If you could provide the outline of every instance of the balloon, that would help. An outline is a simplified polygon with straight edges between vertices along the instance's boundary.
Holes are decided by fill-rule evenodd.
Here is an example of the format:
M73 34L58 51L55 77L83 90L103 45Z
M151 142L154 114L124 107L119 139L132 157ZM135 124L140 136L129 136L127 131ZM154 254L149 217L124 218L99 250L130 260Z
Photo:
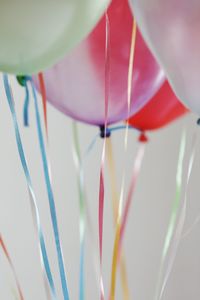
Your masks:
M104 124L105 73L105 16L86 40L85 40L59 63L50 69L44 72L44 78L46 87L47 99L51 104L66 115L83 122L95 125L100 125ZM129 60L133 21L131 12L127 0L113 0L108 10L108 17L110 26L109 53L109 80L108 84L109 102L108 124L123 120L127 118L127 94L128 78ZM157 91L164 80L164 75L162 71L146 46L139 32L137 32L131 96L131 115L139 110ZM39 89L37 78L34 77L37 89Z
M172 90L167 81L166 80L160 89L152 99L136 114L127 121L132 126L142 131L153 130L158 129L168 124L178 118L182 116L188 112L187 108L178 100Z
M16 1L8 0L0 0L0 70L6 72L13 73L19 75L26 75L35 73L52 65L62 57L75 45L92 30L99 19L105 10L110 0L20 0Z
M164 69L169 80L173 88L179 99L183 101L192 111L200 115L200 102L199 98L200 92L200 40L199 36L200 28L200 1L196 0L130 0L130 2L142 33L148 44L151 49Z

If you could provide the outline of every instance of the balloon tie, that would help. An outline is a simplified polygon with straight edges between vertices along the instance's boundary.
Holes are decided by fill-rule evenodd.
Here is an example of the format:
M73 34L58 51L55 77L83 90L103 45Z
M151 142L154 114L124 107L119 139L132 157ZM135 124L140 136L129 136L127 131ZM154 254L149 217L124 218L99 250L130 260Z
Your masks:
M139 137L139 142L144 143L148 142L148 138L146 134L144 133L146 132L141 132L140 136Z
M20 133L16 114L14 101L11 88L8 80L8 76L4 73L3 78L5 91L12 118L19 155L24 173L26 179L29 192L32 214L35 228L37 235L39 250L41 260L41 264L43 273L43 276L45 284L47 295L49 295L49 288L51 295L51 299L57 299L56 294L55 287L54 283L47 253L45 241L40 219L39 212L37 205L35 193L33 187L32 182L23 147Z
M197 121L197 125L200 126L200 117Z
M111 131L107 126L106 129L104 125L101 125L100 128L100 137L103 138L109 138L111 135Z
M26 86L28 81L30 81L34 101L36 121L37 125L37 130L42 161L46 187L48 196L50 210L51 218L53 229L57 255L58 262L61 282L64 300L69 300L69 296L66 277L65 271L64 260L62 251L62 247L61 243L57 219L57 215L54 198L51 181L51 172L50 172L48 156L46 150L43 135L41 123L36 91L31 77L27 76L22 77L18 77L18 81L22 86ZM45 118L45 123L46 135L47 133L47 123ZM43 109L44 111L44 106ZM47 138L48 140L48 135Z
M16 78L18 82L21 86L25 88L25 97L24 101L23 116L23 122L25 127L28 127L29 125L29 112L28 112L30 100L29 89L28 91L27 81L30 80L30 77L22 75L18 76L16 76Z

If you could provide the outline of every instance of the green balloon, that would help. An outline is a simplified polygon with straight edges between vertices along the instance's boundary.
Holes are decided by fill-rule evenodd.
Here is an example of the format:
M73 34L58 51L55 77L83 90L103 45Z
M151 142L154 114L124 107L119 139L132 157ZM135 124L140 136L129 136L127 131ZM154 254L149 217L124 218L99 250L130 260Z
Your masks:
M111 0L0 0L0 71L16 74L33 74L38 72L51 66L61 58L93 29L105 10Z

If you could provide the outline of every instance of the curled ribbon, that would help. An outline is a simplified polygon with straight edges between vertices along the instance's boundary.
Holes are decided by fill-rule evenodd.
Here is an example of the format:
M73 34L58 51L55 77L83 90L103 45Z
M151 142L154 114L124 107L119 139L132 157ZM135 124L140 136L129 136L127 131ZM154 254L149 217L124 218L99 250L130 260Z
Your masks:
M28 188L29 192L31 208L35 227L37 234L38 239L39 251L41 259L41 263L43 272L44 281L46 287L50 288L51 299L57 300L56 294L55 287L51 271L48 257L45 244L44 236L41 225L38 208L30 174L26 160L21 138L16 114L15 109L14 102L11 90L8 79L8 77L5 73L3 76L4 85L7 98L13 122L15 133L18 150L21 162L27 183Z
M62 249L60 239L59 231L58 227L57 216L54 198L51 182L51 178L49 170L49 166L46 152L45 148L43 135L42 130L39 110L38 105L37 97L34 85L32 81L32 79L30 82L31 84L34 101L35 108L35 112L37 128L38 137L43 166L44 175L49 203L51 218L53 228L54 236L55 243L56 247L58 263L62 289L64 300L69 300L69 296L66 277Z

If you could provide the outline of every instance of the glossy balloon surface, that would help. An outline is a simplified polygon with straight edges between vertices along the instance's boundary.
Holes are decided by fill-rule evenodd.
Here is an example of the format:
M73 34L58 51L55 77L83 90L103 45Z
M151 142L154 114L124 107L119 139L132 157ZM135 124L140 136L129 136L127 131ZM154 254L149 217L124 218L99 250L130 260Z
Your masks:
M111 0L13 0L0 0L0 70L5 72L26 75L30 75L50 66L63 56L84 37L91 31L106 9Z
M200 1L196 0L129 0L141 31L148 44L164 69L171 85L179 99L183 101L191 110L200 116L200 102L199 98L200 92L200 38L199 34L200 30Z
M153 130L158 129L165 126L179 118L188 112L188 109L177 99L170 86L167 80L156 94L139 112L129 119L129 124L134 127L142 131Z
M89 124L100 125L104 124L105 85L107 86L109 97L109 104L108 123L113 123L123 120L127 118L127 98L128 76L130 49L133 24L132 15L127 0L113 0L108 10L108 14L110 38L108 42L109 59L108 80L105 84L105 43L106 39L105 30L105 16L89 36L75 49L56 65L50 69L44 72L44 76L48 101L55 107L67 115L75 119ZM157 91L164 80L164 74L145 44L139 32L137 32L134 63L132 84L131 103L131 114L137 112ZM37 77L35 78L36 86L38 87Z

